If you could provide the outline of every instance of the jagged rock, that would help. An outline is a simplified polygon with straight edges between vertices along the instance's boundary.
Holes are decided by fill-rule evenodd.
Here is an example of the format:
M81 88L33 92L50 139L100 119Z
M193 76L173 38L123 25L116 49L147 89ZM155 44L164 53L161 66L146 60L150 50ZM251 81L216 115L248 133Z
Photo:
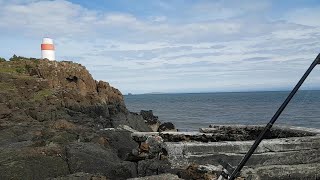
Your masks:
M134 141L131 137L131 132L126 130L119 130L116 129L112 130L104 130L100 132L101 136L106 135L104 136L108 137L108 142L111 147L115 150L119 158L125 160L132 160L132 149L133 149L137 148L139 144Z
M174 125L173 123L169 122L164 122L166 123L162 123L159 127L159 130L157 131L162 132L169 132L167 131L173 132L177 132L177 130Z
M145 142L142 142L139 147L139 149L143 152L148 152L150 147L149 148L149 144Z
M149 148L148 147L148 152L150 157L155 157L161 152L163 144L163 139L159 136L149 136L146 141L145 143L147 144Z
M4 62L0 63L0 179L42 179L66 176L71 173L83 172L102 175L112 179L122 179L136 177L136 163L123 160L130 160L132 149L137 148L139 144L132 140L130 135L134 130L145 131L151 130L145 123L142 116L131 113L126 109L122 95L119 90L102 81L95 81L85 67L71 62L61 62L23 58L22 60ZM103 131L108 128L115 128L115 131ZM116 127L124 127L119 129Z
M152 129L153 132L157 132L161 123L158 119L158 116L154 116L152 110L147 110L149 111L143 110L142 111L141 109L140 114L146 122L148 126Z
M48 80L48 83L51 88L61 88L69 91L74 90L78 92L83 96L93 97L91 101L94 104L100 103L113 104L123 104L123 97L119 90L112 87L106 82L100 81L98 82L93 79L91 75L84 66L75 63L69 62L60 62L52 61L42 60L36 63L38 64L35 66L29 62L29 70L30 75L35 75L41 78Z
M135 129L145 131L150 131L142 117L128 112L125 106L122 95L119 90L115 89L106 82L94 80L89 72L84 67L79 64L68 62L61 62L42 60L20 60L22 61L4 62L0 64L0 85L1 93L0 104L1 108L0 113L0 118L10 118L15 120L30 117L41 122L46 121L52 121L60 119L66 119L75 123L84 125L100 127L116 127L121 124L127 125ZM15 109L22 111L20 112L11 112ZM15 117L19 115L22 117Z
M144 159L152 159L154 158L161 159L161 155L163 155L163 142L164 142L161 136L159 136L159 133L155 132L145 132L147 133L141 132L135 132L131 134L131 135L134 140L139 143L139 147L135 149L132 150L132 155L136 157L134 158L139 160Z
M140 131L144 131L147 132L151 131L151 130L144 121L142 117L143 116L138 115L134 113L128 112L130 113L118 113L115 115L111 117L112 122L114 127L118 127L120 125L127 125L131 127L136 130Z

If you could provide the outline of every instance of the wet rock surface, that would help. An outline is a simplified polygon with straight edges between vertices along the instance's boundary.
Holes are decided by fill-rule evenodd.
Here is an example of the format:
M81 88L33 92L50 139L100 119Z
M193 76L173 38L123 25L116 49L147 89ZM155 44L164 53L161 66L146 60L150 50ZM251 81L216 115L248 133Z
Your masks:
M249 126L238 125L234 126L230 125L210 125L209 128L200 128L200 132L207 133L213 133L216 137L217 135L217 140L221 139L223 142L223 140L234 141L255 140L263 130L265 126L261 126L247 125ZM292 130L288 128L274 127L272 129L267 132L264 138L266 139L283 138L294 137L298 137L311 136L316 135L315 133L306 131L300 131L296 129Z
M174 125L173 123L169 122L164 122L166 123L162 123L159 127L158 131L161 132L169 132L167 131L172 132L177 132L177 130Z

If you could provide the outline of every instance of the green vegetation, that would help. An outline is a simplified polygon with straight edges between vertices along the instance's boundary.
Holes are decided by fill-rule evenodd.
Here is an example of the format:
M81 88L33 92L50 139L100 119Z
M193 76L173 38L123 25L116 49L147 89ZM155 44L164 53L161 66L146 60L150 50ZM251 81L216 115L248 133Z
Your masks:
M11 61L15 61L20 60L20 58L14 54L9 60Z
M24 73L26 69L22 67L19 67L15 69L17 73L22 74L20 73Z
M27 64L26 63L25 68L29 73L33 68L31 65Z
M38 101L40 101L44 99L49 96L53 95L53 92L49 89L46 89L39 91L34 94L33 99L33 100Z
M18 72L14 69L16 68L9 67L0 67L0 73L15 73Z
M0 66L0 73L9 73L14 74L18 73L21 74L26 72L26 68L23 66L12 66L8 65L6 66Z
M0 82L0 92L17 91L15 90L17 90L15 86L12 84L8 83Z
M35 58L27 58L20 56L12 55L14 56L10 58L10 61L6 61L6 63L1 63L0 68L0 73L5 73L18 74L22 74L30 72L33 68L35 66L38 64L39 64L39 60ZM0 57L0 62L5 62L5 59L4 59Z
M20 61L25 60L36 61L39 59L33 58L29 58L21 56L18 56L14 54L9 60L10 61Z
M7 60L4 58L0 57L0 62L5 62Z

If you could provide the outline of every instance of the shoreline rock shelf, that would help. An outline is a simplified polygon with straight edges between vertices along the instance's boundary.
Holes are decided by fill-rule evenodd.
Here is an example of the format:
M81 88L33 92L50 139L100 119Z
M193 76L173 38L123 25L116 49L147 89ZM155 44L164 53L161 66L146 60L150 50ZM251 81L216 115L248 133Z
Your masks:
M199 132L168 132L150 133L136 132L131 134L134 140L140 143L145 143L148 138L152 137L163 138L159 141L163 142L161 146L162 150L157 153L161 154L165 154L166 158L169 162L172 169L187 169L191 164L208 165L213 166L221 171L222 166L218 163L220 158L234 166L238 164L253 143L252 136L244 140L243 135L249 133L256 134L263 126L224 125L215 125L210 128L201 128ZM275 126L270 133L270 139L263 140L254 154L242 172L243 177L251 176L257 179L263 178L282 177L279 179L291 179L292 177L285 171L272 171L278 166L288 170L291 165L294 173L297 178L308 177L318 174L315 168L320 168L320 130L308 128L281 126ZM220 135L232 131L236 133L243 132L238 134L241 137L236 141L232 135L230 139L224 138L219 141L208 142L208 139L213 140L212 136ZM310 170L303 170L302 167L310 167ZM296 167L296 171L293 170Z

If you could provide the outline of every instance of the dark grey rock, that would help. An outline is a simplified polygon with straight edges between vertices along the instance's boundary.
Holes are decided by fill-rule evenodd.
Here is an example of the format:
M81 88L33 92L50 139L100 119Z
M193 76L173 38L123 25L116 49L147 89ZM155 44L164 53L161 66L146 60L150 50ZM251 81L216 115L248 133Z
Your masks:
M149 136L146 141L147 145L148 143L149 149L149 153L152 157L156 157L157 154L160 153L163 147L163 139L159 136Z
M76 173L65 176L54 178L49 178L45 180L106 180L108 179L104 176L100 175L94 175L89 173L79 172L77 173Z
M152 131L151 130L144 121L144 120L141 116L134 113L128 112L130 113L118 113L112 116L111 115L111 119L113 126L113 127L117 127L120 125L127 125L131 127L136 130L144 132Z
M131 132L123 130L119 130L115 129L116 130L108 130L100 132L101 134L106 136L107 138L108 136L108 142L111 147L117 151L117 153L118 157L124 160L126 160L130 154L131 154L133 149L137 148L139 145L138 143L133 140L131 136Z
M38 152L30 148L25 148L21 149L0 149L0 180L18 180L25 179L42 180L49 177L54 177L61 176L69 174L68 166L67 163L63 157L63 152L58 154L45 154L49 152L44 151L44 153Z
M123 161L120 160L115 152L111 149L105 148L93 143L72 143L67 148L67 157L69 166L71 173L79 172L83 172L95 174L97 173L102 174L109 178L114 179L114 178L123 179L127 178L136 177L136 168L135 163L131 162Z
M173 174L165 173L166 174L162 174L150 176L136 178L128 179L129 180L182 180L182 179L178 177L179 176Z
M148 126L153 130L151 131L157 132L159 127L161 123L158 119L158 116L154 116L152 110L142 110L141 109L140 114L143 118Z
M176 132L177 130L174 125L173 123L169 122L164 122L166 123L162 123L159 127L158 131L161 132L169 131Z
M148 160L143 160L138 162L138 176L147 176L156 175L164 173L171 173L172 170L171 169L170 163L166 160L150 159L146 159Z

